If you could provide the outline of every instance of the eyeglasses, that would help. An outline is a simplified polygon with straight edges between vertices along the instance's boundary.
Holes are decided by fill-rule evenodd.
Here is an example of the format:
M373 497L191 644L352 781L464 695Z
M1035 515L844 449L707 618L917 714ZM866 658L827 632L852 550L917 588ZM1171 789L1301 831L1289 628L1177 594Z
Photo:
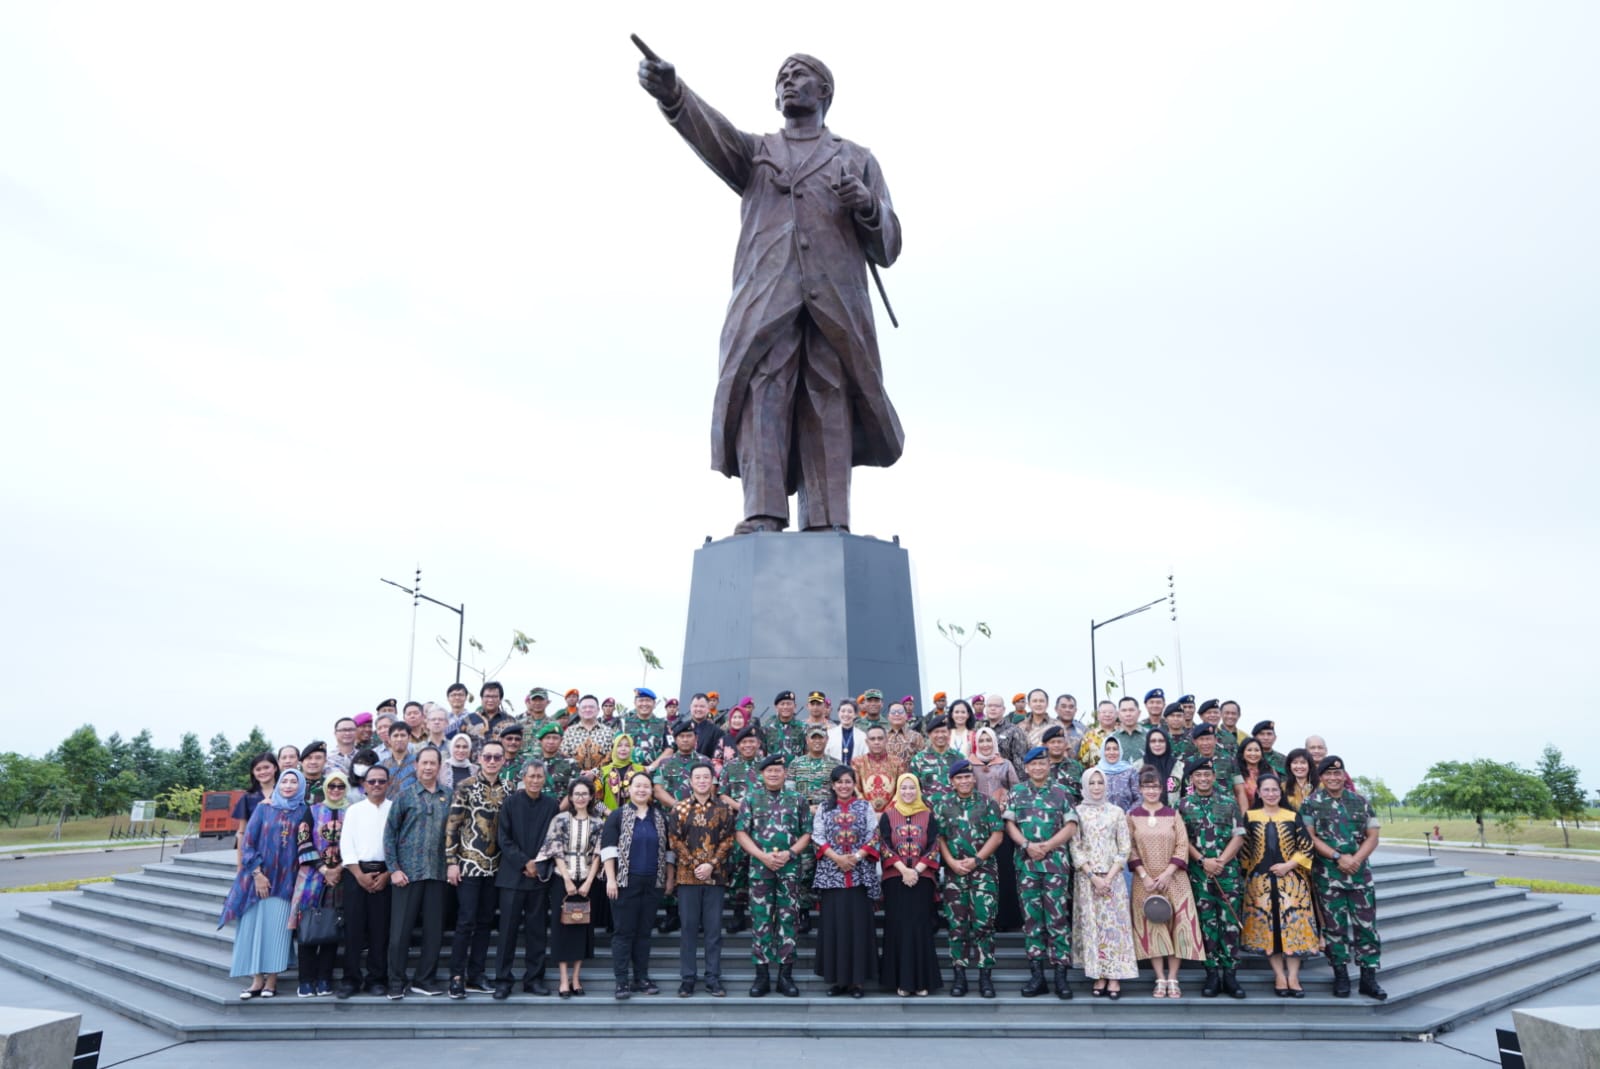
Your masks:
M325 790L328 791L342 791L346 789L345 785L341 783L333 783L326 785Z
M386 779L371 780L369 776L364 782L367 787L384 786L390 781Z
M494 761L503 761L505 756L498 754L481 754L481 760L485 762Z

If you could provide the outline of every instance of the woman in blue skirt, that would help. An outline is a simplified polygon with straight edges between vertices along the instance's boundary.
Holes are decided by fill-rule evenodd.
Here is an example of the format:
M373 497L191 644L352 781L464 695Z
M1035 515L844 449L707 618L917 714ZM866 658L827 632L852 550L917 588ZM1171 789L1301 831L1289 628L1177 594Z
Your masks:
M304 779L298 770L284 770L266 803L257 806L241 835L241 865L219 919L219 928L233 920L238 920L230 976L252 976L252 986L240 993L241 999L270 998L276 995L277 974L288 968L291 934L288 925L291 897L297 875L297 829L304 815Z

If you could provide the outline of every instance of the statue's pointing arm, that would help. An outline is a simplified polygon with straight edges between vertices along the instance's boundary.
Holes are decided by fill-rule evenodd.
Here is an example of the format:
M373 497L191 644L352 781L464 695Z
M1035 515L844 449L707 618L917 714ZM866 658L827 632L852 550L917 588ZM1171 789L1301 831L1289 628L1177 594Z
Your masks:
M740 131L727 119L681 82L671 64L664 61L646 59L640 63L640 83L658 102L663 114L701 159L736 192L742 194L748 182L757 138Z

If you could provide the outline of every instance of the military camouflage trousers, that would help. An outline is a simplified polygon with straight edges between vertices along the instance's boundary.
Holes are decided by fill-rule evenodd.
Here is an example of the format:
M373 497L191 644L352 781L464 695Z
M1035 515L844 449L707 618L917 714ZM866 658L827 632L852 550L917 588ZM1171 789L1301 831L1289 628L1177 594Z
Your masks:
M1023 930L1027 956L1030 961L1044 959L1052 964L1069 965L1071 961L1071 878L1068 874L1034 872L1020 864L1017 869L1018 897L1023 919Z
M816 855L813 848L808 847L806 851L799 856L799 872L798 881L799 909L808 912L816 907L816 892L813 886L816 867Z
M742 909L748 905L750 884L749 873L751 860L741 849L735 848L732 858L731 870L727 886L726 901L731 908Z
M800 896L798 863L792 862L776 873L752 858L748 869L749 883L750 918L752 933L752 962L757 965L780 965L793 961L796 945L796 927Z
M994 929L998 908L996 871L980 867L968 875L958 876L946 870L941 895L948 930L949 952L953 966L983 969L993 968Z
M1226 865L1218 877L1209 877L1198 863L1192 863L1188 869L1206 956L1204 964L1207 969L1234 970L1239 956L1240 928L1239 915L1244 895L1244 885L1241 871L1237 863Z
M1376 902L1372 885L1353 890L1318 888L1318 896L1321 902L1324 928L1325 954L1332 965L1349 965L1353 946L1356 964L1363 968L1377 968L1380 960L1380 941L1376 927Z

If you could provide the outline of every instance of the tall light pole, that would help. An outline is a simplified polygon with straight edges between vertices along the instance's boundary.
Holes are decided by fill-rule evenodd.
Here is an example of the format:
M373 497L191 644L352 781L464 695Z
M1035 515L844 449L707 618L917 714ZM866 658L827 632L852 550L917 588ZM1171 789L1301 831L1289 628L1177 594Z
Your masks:
M465 608L464 603L456 606L422 593L420 589L420 565L416 573L415 584L412 588L385 578L380 578L381 582L395 587L414 597L414 608L412 642L412 658L414 662L415 610L418 599L427 601L458 614L458 635L455 682L460 683L464 638L464 624ZM410 671L408 667L408 700L410 695Z
M1092 684L1090 693L1097 696L1100 692L1097 670L1096 631L1110 624L1144 612L1171 599L1168 595L1103 621L1091 620L1091 662Z

